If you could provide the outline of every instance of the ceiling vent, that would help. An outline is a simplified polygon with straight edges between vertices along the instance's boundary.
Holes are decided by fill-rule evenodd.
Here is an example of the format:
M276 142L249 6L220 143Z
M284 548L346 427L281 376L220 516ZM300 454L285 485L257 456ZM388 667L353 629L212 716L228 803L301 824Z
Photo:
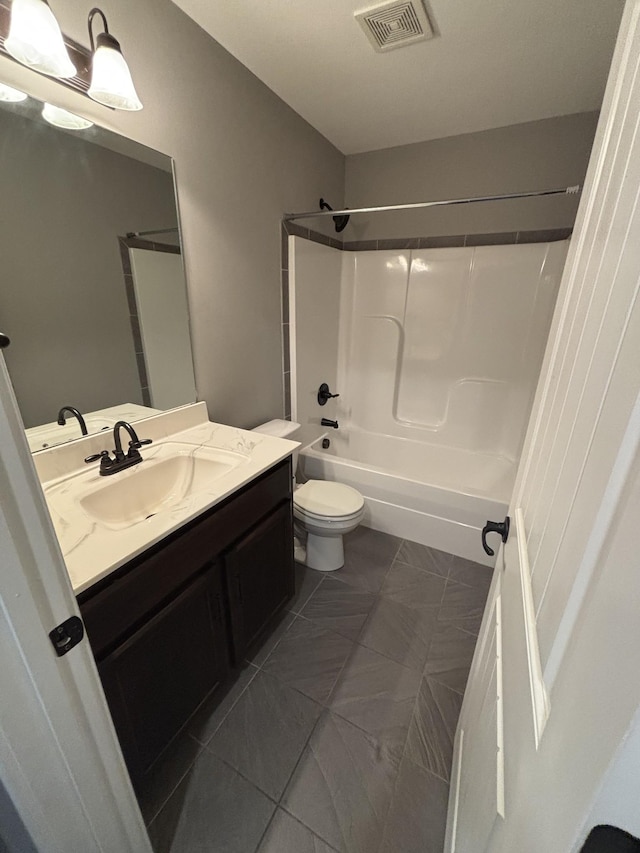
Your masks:
M407 2L403 0L392 0L355 13L355 17L376 50L380 52L390 50L423 40L433 38L434 32L420 0L411 0Z

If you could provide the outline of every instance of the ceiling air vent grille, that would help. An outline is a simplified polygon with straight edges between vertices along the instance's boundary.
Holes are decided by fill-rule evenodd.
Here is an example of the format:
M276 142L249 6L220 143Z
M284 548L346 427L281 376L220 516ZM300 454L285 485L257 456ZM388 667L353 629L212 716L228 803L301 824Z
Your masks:
M385 51L434 37L434 33L420 0L414 0L410 2L391 1L357 12L354 16L377 51Z

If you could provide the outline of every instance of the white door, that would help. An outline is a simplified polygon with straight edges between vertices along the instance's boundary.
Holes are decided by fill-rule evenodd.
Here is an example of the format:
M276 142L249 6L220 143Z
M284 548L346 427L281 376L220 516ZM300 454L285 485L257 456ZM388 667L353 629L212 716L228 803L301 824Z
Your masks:
M62 657L57 656L47 634L69 617L78 614L78 608L34 466L3 357L0 350L0 658L2 665L0 680L0 848L15 851L36 849L42 853L150 853L151 847L117 741L89 644L86 638Z
M640 464L640 110L640 0L628 0L594 148L510 509L511 533L500 553L457 735L446 853L549 853L579 850L589 829L588 819L608 769L624 741L640 703ZM616 816L628 831L640 832L638 807ZM632 782L640 792L640 766Z

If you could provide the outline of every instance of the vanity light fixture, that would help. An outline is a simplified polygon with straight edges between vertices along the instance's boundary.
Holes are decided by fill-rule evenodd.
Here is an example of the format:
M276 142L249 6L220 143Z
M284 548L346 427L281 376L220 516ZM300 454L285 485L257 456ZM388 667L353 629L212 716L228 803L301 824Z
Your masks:
M2 83L0 83L0 102L4 102L17 103L26 100L28 96L19 90Z
M143 106L137 95L129 68L123 56L119 42L109 33L108 24L104 13L98 8L93 8L89 14L88 25L92 56L92 65L91 84L87 94L94 100L111 108L130 111L141 110ZM93 20L97 14L102 18L104 32L98 34L94 41Z
M55 106L49 103L45 103L42 112L43 118L52 125L69 130L83 130L93 126L93 122L72 113L64 109Z
M59 25L46 0L13 0L11 8L11 16L8 36L4 44L5 49L12 57L25 66L50 76L64 79L74 77L77 71L67 52Z

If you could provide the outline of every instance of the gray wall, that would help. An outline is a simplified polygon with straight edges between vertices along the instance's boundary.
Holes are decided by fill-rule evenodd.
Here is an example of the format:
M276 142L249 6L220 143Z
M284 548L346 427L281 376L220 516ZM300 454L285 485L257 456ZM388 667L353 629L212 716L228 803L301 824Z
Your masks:
M175 157L192 322L197 389L212 418L245 427L282 414L280 307L280 222L283 211L313 209L322 195L337 205L343 202L345 157L168 0L111 0L107 12L111 31L120 41L145 108L137 114L115 113L3 58L0 62L0 76L8 83L96 119L100 124ZM54 11L65 32L86 44L86 11L73 2L58 2Z
M568 186L583 183L598 118L598 113L582 113L350 156L346 158L346 204L351 207L360 207L507 193ZM572 227L579 202L577 196L557 197L456 206L420 212L383 213L354 217L342 235L345 240L354 240L521 231Z
M56 129L0 109L0 136L2 191L0 198L2 285L0 289L0 327L13 341L5 356L26 427L54 421L61 405L73 405L86 412L125 402L143 403L141 393L118 239L129 231L177 225L172 175Z

